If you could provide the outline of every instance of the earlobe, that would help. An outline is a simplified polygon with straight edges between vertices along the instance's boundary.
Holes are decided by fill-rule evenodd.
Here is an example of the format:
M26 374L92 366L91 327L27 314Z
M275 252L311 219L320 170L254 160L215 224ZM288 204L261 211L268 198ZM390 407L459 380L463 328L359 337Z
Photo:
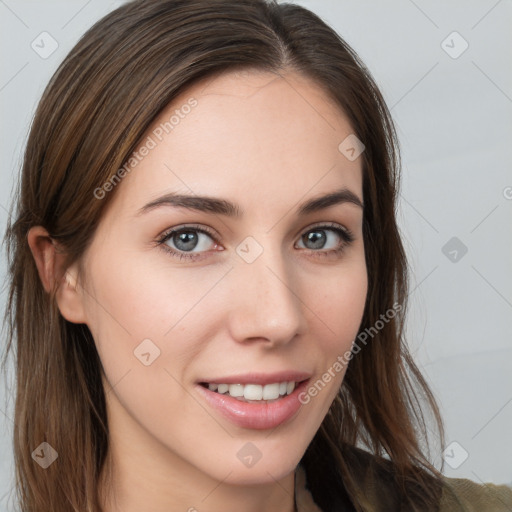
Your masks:
M27 236L28 243L35 261L41 281L46 292L50 293L54 285L57 287L56 296L56 300L60 311L64 318L69 321L75 323L85 323L85 312L83 302L83 297L78 282L78 269L76 264L73 265L66 269L62 278L56 283L59 275L62 275L62 266L64 259L64 255L57 252L55 243L44 228L39 225L30 229Z

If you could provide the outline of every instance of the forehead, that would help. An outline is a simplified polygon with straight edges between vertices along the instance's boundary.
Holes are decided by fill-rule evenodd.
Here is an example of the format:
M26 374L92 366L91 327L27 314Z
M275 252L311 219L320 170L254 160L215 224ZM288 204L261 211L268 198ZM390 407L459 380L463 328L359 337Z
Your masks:
M286 190L286 194L279 197L282 202L289 200L297 201L310 191L312 195L343 185L351 189L361 197L362 159L348 160L339 149L340 143L354 132L343 110L313 81L297 73L279 74L252 70L226 73L200 81L181 93L160 114L147 131L139 147L138 157L130 159L129 170L118 192L120 202L131 209L140 206L142 195L147 201L163 192L176 191L236 198L241 202L245 199L272 197L269 191Z

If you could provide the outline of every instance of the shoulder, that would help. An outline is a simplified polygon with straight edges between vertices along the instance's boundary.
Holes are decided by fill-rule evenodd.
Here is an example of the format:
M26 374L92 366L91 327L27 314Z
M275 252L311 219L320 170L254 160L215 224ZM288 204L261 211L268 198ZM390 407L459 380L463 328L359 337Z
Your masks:
M354 474L361 483L364 494L372 511L379 512L386 512L390 510L421 510L425 512L439 512L438 506L442 493L442 483L424 470L419 468L417 470L418 475L421 475L424 484L428 484L431 491L434 495L429 506L424 501L429 501L424 488L415 481L408 479L402 488L398 485L396 468L393 462L387 458L382 457L353 446L344 450L351 468L354 468Z
M478 483L469 479L457 478L451 478L444 476L439 489L439 512L512 512L512 486L506 485L498 485L490 483ZM391 462L359 449L352 448L353 455L360 461L360 469L365 468L363 475L369 471L371 478L366 484L366 488L372 496L376 503L396 498L396 490L392 483L390 476L393 472L393 466Z
M478 483L469 479L457 478L451 478L444 476L439 489L439 512L512 512L512 486L506 485L498 485L490 483ZM380 497L376 492L374 495L377 501L382 500L384 496L395 496L395 490L389 477L392 472L392 466L391 462L356 449L357 457L368 467L373 468L371 474L374 480L368 485L369 489L379 489Z
M512 509L512 486L504 485L497 485L490 483L484 483L480 484L468 479L450 478L444 478L444 485L440 505L439 512L449 512L453 511L470 512L478 512L482 511L491 512L510 512Z
M358 504L363 506L365 510L373 512L388 512L392 510L411 510L411 503L419 504L413 509L425 512L439 512L438 506L442 491L441 486L437 481L430 482L436 490L435 506L426 507L422 499L425 491L412 481L407 482L406 489L400 489L397 484L395 466L390 460L375 455L355 446L344 445L342 451L346 466L350 469L351 476L359 485L360 495ZM299 467L296 480L296 485L298 512L316 512L321 510L315 502L310 492L308 475ZM347 506L346 510L355 510L353 502L351 508ZM430 476L425 474L423 479L430 480ZM341 482L343 487L345 482Z
M431 475L424 473L426 479L432 479L432 486L437 489L437 496L436 505L427 510L431 512L512 512L512 486L487 483L480 484L468 479L453 478L443 477L441 482L435 479ZM390 460L379 457L359 448L352 446L345 446L344 455L354 477L359 481L364 492L367 509L376 512L395 510L403 510L404 503L400 497L394 479L394 465ZM296 482L297 503L299 512L320 512L320 508L316 505L308 488L307 475L299 465ZM407 487L407 494L413 502L421 496L422 492L415 484L410 483Z

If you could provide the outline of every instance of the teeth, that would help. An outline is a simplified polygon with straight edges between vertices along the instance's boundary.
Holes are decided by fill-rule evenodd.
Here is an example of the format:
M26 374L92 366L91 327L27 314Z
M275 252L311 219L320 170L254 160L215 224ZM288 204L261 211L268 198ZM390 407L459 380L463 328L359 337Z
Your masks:
M278 382L264 385L252 384L243 385L241 384L208 384L208 389L223 394L228 394L233 397L246 401L270 401L278 399L281 396L288 395L292 393L296 386L295 381L289 381L287 382Z
M246 400L261 400L263 395L263 388L261 385L249 384L244 386L243 387L243 395Z
M229 385L227 384L219 384L218 387L217 392L221 394L226 393L228 391L229 387Z
M268 384L263 387L262 393L262 397L264 400L268 400L277 399L279 396L280 386L279 382L274 384ZM294 388L294 384L292 381L292 385Z
M244 396L244 388L245 387L240 384L230 384L228 390L229 394L233 397L239 397Z

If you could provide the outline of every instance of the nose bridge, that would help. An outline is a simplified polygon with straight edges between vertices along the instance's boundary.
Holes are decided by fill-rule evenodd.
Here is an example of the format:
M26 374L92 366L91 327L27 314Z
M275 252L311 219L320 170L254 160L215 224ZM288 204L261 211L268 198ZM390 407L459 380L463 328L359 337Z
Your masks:
M303 331L305 319L303 313L303 306L299 295L298 282L294 282L289 262L284 259L280 246L270 246L270 236L263 242L257 242L253 237L248 237L237 248L235 269L233 273L237 283L234 287L231 328L233 336L239 341L251 338L263 338L275 343L285 343L294 337L294 335Z

